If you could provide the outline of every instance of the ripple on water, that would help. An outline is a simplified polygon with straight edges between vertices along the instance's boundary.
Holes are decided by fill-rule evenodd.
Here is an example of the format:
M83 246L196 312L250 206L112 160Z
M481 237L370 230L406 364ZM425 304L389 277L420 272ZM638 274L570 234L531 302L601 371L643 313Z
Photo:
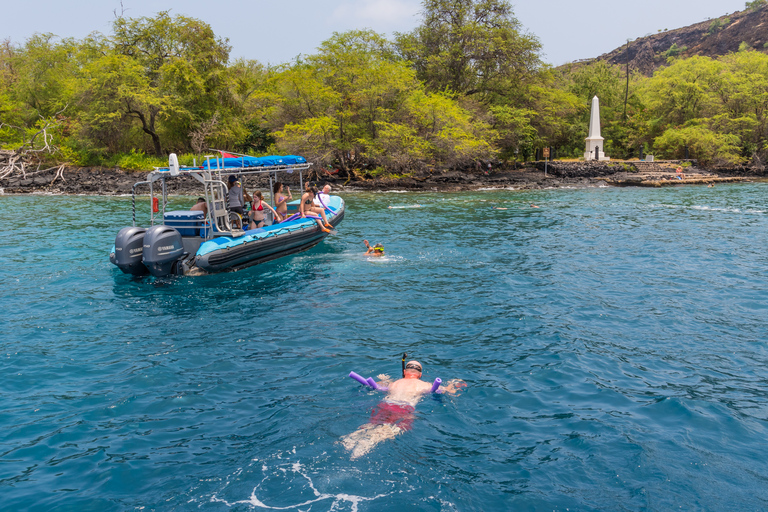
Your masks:
M130 198L2 196L0 220L6 227L0 276L7 301L2 316L3 414L0 418L0 478L5 506L11 509L102 510L144 509L433 510L529 509L534 510L756 510L768 507L768 466L762 456L768 418L768 357L763 319L766 315L766 188L760 183L715 188L689 187L659 190L607 189L540 191L486 191L453 194L357 193L345 196L350 211L338 233L307 252L234 273L198 277L136 280L119 274L106 260L116 232L130 216ZM351 369L363 375L398 374L403 351L425 363L425 379L461 377L470 385L460 397L428 396L418 406L413 429L353 462L336 441L366 422L380 397L345 377ZM14 212L44 209L57 224L20 223ZM386 245L386 258L363 258L363 238ZM172 207L188 207L181 197Z

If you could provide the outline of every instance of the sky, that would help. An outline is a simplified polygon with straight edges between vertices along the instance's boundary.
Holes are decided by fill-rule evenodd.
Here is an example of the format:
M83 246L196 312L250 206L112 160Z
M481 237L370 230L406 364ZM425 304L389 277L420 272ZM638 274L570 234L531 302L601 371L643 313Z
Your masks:
M232 48L230 59L242 58L257 60L263 64L280 64L289 62L299 55L309 55L335 32L357 29L371 29L388 37L394 32L408 32L420 24L421 0L145 0L27 0L5 3L1 11L5 22L0 29L0 40L10 39L12 43L22 44L35 33L52 33L60 37L82 39L92 32L111 33L111 24L117 12L132 18L151 17L161 10L202 20L211 26L218 37L227 38ZM678 28L745 9L745 0L647 0L641 2L622 0L525 0L512 3L515 14L525 31L536 36L542 45L542 60L555 66L576 60L596 57L623 45L627 40L649 35L661 30Z

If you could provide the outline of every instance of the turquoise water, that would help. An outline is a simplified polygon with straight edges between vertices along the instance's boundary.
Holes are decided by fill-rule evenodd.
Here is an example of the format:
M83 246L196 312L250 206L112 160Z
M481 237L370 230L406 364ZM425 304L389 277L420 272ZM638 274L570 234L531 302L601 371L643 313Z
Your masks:
M346 193L348 213L337 234L310 251L238 272L191 278L134 281L109 265L107 255L118 229L130 223L129 198L0 196L2 310L1 314L0 508L11 510L372 510L759 510L768 508L768 356L765 321L768 311L768 185L745 184L710 188L493 191L456 194ZM426 397L419 405L413 429L353 462L337 440L366 422L380 397L346 377L351 369L363 375L398 374L404 350L424 363L426 380L461 378L469 385L460 396ZM363 238L386 245L387 257L377 261L363 257Z

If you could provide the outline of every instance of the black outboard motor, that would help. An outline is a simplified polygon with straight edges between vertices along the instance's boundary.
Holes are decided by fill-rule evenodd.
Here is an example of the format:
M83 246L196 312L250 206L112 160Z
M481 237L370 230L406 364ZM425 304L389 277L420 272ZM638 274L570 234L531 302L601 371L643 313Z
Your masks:
M185 255L181 234L174 228L164 225L155 225L146 230L143 247L143 262L153 276L160 277L166 276L177 270L175 263Z
M115 242L114 264L120 268L124 273L138 276L142 276L148 274L148 270L142 262L143 247L146 229L139 227L126 227L121 229L116 237Z

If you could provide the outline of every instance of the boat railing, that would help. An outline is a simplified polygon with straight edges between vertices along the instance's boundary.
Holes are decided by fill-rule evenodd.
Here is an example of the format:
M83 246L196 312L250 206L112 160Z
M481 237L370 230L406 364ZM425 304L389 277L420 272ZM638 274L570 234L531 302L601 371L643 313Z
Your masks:
M142 181L134 184L132 188L132 226L135 227L136 225L136 188L141 185L149 185L150 191L150 197L153 197L152 192L152 181ZM154 217L154 208L150 207L151 215L151 220L153 223Z
M212 238L214 230L219 235L235 235L230 219L230 212L228 202L228 195L225 183L219 179L204 179L205 197L209 211L208 215L209 219L209 225L216 228L208 231L206 238Z
M160 217L165 223L165 211L167 203L167 192L166 179L181 176L191 176L203 185L206 203L209 208L204 222L208 228L203 232L207 240L219 236L239 236L243 234L247 219L241 219L241 224L239 228L233 226L233 216L228 203L228 188L224 181L227 174L234 175L240 179L244 176L267 175L269 179L270 203L275 208L275 195L271 193L280 173L292 174L298 172L300 189L303 190L303 172L311 167L312 163L295 163L253 167L245 166L247 155L237 155L243 161L243 167L223 166L223 161L214 155L206 155L204 165L184 168L156 168L147 175L147 180L135 184L132 191L133 201L133 225L136 226L135 213L136 186L149 185L151 200L154 201L153 184L156 180L162 183L162 212ZM150 221L153 226L155 222L154 202L151 209Z

